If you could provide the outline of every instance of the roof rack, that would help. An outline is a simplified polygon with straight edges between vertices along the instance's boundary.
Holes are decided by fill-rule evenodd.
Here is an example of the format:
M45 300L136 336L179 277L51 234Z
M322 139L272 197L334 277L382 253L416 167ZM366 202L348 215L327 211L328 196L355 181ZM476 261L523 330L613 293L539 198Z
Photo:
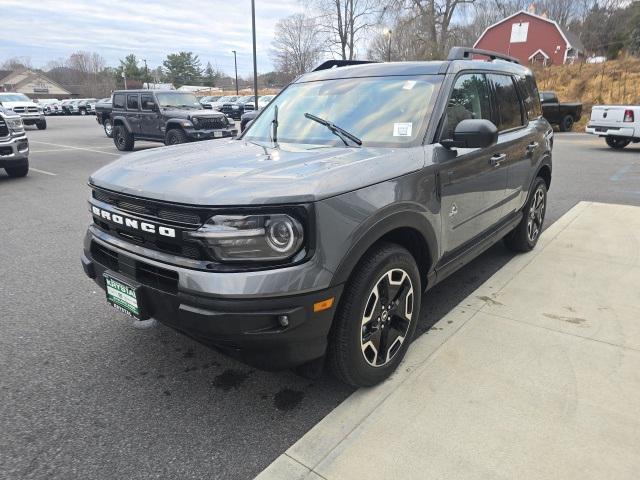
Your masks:
M498 59L517 64L520 64L519 60L513 57L497 52L488 50L463 47L452 47L448 55L447 60L451 61L456 60L471 60L473 55L480 55L488 57L490 60L494 60Z
M374 63L378 63L373 61L359 60L327 60L316 67L311 71L319 71L328 69L354 65Z

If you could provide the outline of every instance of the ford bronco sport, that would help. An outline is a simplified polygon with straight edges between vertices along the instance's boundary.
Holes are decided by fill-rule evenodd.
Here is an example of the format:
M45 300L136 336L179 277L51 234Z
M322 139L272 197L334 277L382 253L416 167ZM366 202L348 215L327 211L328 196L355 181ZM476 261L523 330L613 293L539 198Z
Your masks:
M233 121L229 121L224 114L205 109L192 93L172 91L136 90L115 91L112 97L111 114L110 118L113 125L112 136L117 149L123 151L132 151L136 140L159 141L169 145L179 144L195 140L203 140L235 136L238 132Z
M407 350L420 317L422 294L501 239L513 251L524 252L534 248L542 229L551 174L552 129L543 116L533 73L513 59L495 53L456 47L445 61L359 64L332 60L295 80L264 109L239 139L178 146L134 153L96 171L89 179L91 223L85 238L82 262L86 274L105 290L108 302L120 311L139 319L152 318L263 369L299 366L308 373L317 372L325 359L339 379L353 385L373 385L387 377L398 365ZM488 62L471 58L483 54Z

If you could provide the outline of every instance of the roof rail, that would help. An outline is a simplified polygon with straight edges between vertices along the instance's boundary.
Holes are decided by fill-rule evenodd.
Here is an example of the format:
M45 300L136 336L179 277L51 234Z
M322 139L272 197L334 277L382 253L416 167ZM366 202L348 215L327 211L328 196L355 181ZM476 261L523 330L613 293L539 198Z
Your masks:
M448 55L447 60L451 61L456 60L471 60L473 55L480 55L488 57L490 60L494 60L498 59L513 63L520 64L519 60L513 57L497 52L488 50L463 47L452 47Z
M328 69L354 65L374 63L378 63L373 61L359 60L327 60L316 67L311 71L319 71Z

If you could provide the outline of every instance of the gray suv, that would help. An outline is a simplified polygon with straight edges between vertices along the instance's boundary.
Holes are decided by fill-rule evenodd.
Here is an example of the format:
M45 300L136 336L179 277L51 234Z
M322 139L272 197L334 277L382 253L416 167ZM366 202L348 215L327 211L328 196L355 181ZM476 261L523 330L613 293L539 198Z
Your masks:
M456 47L446 61L360 64L331 60L293 82L266 107L239 139L174 146L130 154L100 169L90 177L92 222L86 234L82 259L84 270L106 293L107 301L121 312L138 319L153 318L200 341L264 369L296 367L305 374L317 374L325 361L342 381L359 386L380 383L398 366L411 342L420 314L422 294L501 239L512 251L528 251L535 247L542 229L551 174L552 128L541 115L538 91L531 71L508 57L491 52ZM480 54L489 57L488 62L472 58Z

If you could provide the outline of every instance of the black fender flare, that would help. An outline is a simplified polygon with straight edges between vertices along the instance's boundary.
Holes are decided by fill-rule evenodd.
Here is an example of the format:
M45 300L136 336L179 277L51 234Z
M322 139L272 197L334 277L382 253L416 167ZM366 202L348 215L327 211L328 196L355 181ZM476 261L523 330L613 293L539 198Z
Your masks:
M112 117L112 123L114 127L122 123L129 133L133 132L126 117L125 116L117 115L119 116Z
M427 275L432 271L438 257L438 243L435 230L422 211L416 208L415 204L403 205L401 206L395 205L394 211L388 211L377 214L372 218L362 224L356 235L357 239L347 252L333 276L331 285L338 285L346 282L357 265L368 250L383 237L393 231L402 228L406 228L416 231L419 235L426 249L425 255L429 263ZM420 270L427 266L421 265Z

